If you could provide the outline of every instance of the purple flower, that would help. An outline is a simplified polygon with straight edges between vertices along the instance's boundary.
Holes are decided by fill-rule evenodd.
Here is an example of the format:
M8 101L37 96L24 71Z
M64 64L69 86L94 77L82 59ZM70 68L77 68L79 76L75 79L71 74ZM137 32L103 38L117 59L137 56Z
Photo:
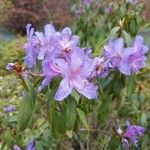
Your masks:
M39 41L37 40L35 35L34 34L34 29L30 27L32 26L31 24L27 24L26 28L27 36L27 41L24 46L25 50L26 57L25 55L24 59L24 62L27 68L31 68L35 65L36 61L36 58L38 54Z
M44 29L44 33L40 32L35 32L36 38L38 39L39 43L39 50L37 58L40 60L42 60L47 56L52 54L50 53L53 53L55 51L57 43L57 34L53 26L54 25L48 24L46 25L45 25Z
M146 56L144 55L147 53L148 49L148 47L144 45L144 40L141 36L137 36L134 40L132 46L127 48L124 48L124 43L122 38L121 38L114 40L110 40L108 44L104 48L104 52L103 54L106 61L110 68L115 69L119 69L119 70L122 74L129 75L132 73L133 73L137 74L140 68L143 68L145 65Z
M144 40L141 36L137 36L134 40L133 45L132 43L132 47L130 47L124 50L124 54L123 54L124 56L119 66L119 70L124 74L127 75L131 75L129 74L133 73L137 74L139 71L139 69L145 67L145 62L146 58L145 54L147 53L148 49L148 47L144 45Z
M57 33L56 40L57 40L57 44L56 44L54 49L48 55L48 52L45 58L42 62L42 70L45 77L41 85L38 90L40 91L46 86L47 86L52 78L58 75L62 72L63 66L60 67L56 64L59 63L60 63L66 60L67 62L69 58L70 60L70 53L72 53L73 49L75 49L79 39L79 37L75 35L72 35L72 32L70 28L66 27L60 32L62 33ZM41 52L43 52L42 50Z
M103 57L101 58L99 57L95 57L93 60L93 65L92 63L93 70L91 76L91 78L100 77L106 77L108 74L110 70L109 65L108 66L107 61L106 63Z
M122 139L122 148L125 150L129 150L129 142L132 142L137 148L138 144L138 140L142 137L144 136L144 131L145 131L144 127L135 125L131 125L127 120L127 127L124 132L121 128L118 128L117 132Z
M104 11L107 15L108 14L112 13L112 9L113 11L112 7L108 6L106 7L105 7Z
M67 62L64 60L56 62L59 68L62 68L61 73L61 77L62 75L63 79L60 83L59 87L56 93L55 98L56 100L60 101L67 97L71 93L73 89L77 90L78 92L82 94L89 99L92 99L97 98L97 86L87 80L87 79L91 73L92 69L92 60L86 55L82 49L78 48L77 48L70 54L70 58L69 62Z
M60 56L67 57L68 54L77 46L79 39L79 37L75 35L72 35L72 32L70 28L69 27L65 27L61 32L59 37L58 40L58 48L57 46L58 50L58 55Z
M8 113L12 112L16 110L16 107L12 105L8 105L10 106L7 106L3 108L4 112Z
M124 40L122 38L118 38L120 39L112 40L113 39L109 40L108 46L107 44L104 48L104 52L103 53L104 57L107 61L107 62L111 68L115 68L120 66L119 65L121 61L123 56L124 46Z
M91 0L83 0L83 4L87 5L91 3L93 1Z
M28 143L26 145L26 150L36 150L35 143L35 141L33 140L32 140L28 141Z
M123 138L121 143L122 147L123 150L129 150L129 141L128 140Z
M138 143L138 139L142 137L143 137L145 129L143 129L145 128L140 126L134 125L130 125L129 121L128 123L127 121L127 128L125 132L123 133L122 137L127 140L131 141L136 147Z
M21 148L17 145L15 144L13 148L15 149L13 150L21 150Z
M44 76L45 76L44 80L43 80L41 85L38 89L38 91L41 91L44 87L48 86L48 85L52 78L60 74L61 72L60 70L63 68L59 68L56 63L55 61L57 60L57 62L62 60L64 59L58 59L58 60L56 59L47 57L44 61L43 59L42 66L42 68Z
M16 64L12 63L8 63L6 66L6 68L9 72L10 71L14 70L14 65Z

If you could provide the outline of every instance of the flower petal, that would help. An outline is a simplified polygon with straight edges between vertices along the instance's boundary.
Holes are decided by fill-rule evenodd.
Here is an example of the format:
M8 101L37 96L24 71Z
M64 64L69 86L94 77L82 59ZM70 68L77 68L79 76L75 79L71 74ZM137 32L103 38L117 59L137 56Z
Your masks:
M49 76L44 79L43 80L41 86L39 86L38 90L39 92L43 90L46 86L48 86L49 83L52 78L52 77Z
M72 92L73 88L73 87L70 86L68 80L67 79L63 79L60 83L59 87L54 98L55 99L58 101L60 101L64 99Z
M54 26L51 24L46 24L44 27L45 34L48 38L49 37L55 34L56 31L55 30Z
M74 81L74 84L75 88L78 92L82 94L89 99L97 99L97 86L95 86L92 82L91 84L88 80L82 79L83 80L78 80Z
M115 40L114 43L114 50L119 52L123 52L122 51L124 47L124 42L123 38L119 38Z
M121 62L118 67L119 70L122 74L129 75L131 74L131 68L129 64L125 61L121 61Z

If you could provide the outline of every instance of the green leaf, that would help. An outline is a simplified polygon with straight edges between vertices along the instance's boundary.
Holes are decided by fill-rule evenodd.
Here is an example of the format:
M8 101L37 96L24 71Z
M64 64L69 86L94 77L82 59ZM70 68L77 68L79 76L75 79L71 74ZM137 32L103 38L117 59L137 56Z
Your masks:
M136 86L136 80L135 76L132 75L128 77L127 76L126 81L127 95L129 97L135 92Z
M134 116L140 113L140 112L135 105L133 105L129 103L126 104L123 105L123 107L122 105L118 111L118 113L119 117L123 117Z
M72 130L68 130L67 132L66 130L66 135L70 138L72 138L73 134L73 131Z
M76 116L76 105L75 100L71 99L68 99L67 101L66 116L66 126L68 130L71 130L73 127L75 122Z
M138 32L138 33L144 29L148 27L150 27L150 23L145 24L143 27L141 27Z
M52 134L55 139L59 139L61 135L61 131L60 126L61 126L60 121L61 123L60 117L56 111L57 110L51 109L50 113L51 115L51 130ZM64 121L65 123L65 120Z
M125 31L123 31L123 35L125 39L127 46L131 46L130 45L132 41L132 39L130 35L130 34Z
M141 118L140 122L141 120L141 125L145 125L147 120L147 118L146 113L142 113Z
M76 108L77 112L78 115L84 126L89 130L89 127L87 121L86 116L84 112L84 110L83 112L80 108Z
M108 95L110 96L105 97L102 102L102 103L99 108L98 117L98 118L101 124L105 119L106 121L106 118L108 114L110 106L112 99L112 95Z
M12 148L14 143L15 143L13 136L12 136L10 131L5 132L2 136L3 141L4 141L9 148Z
M30 93L26 93L26 94L23 99L23 100L20 105L17 118L17 125L19 130L24 130L28 124L28 123L30 120L33 114L34 110L34 100Z
M115 27L111 30L110 35L110 36L114 36L120 29L120 27Z

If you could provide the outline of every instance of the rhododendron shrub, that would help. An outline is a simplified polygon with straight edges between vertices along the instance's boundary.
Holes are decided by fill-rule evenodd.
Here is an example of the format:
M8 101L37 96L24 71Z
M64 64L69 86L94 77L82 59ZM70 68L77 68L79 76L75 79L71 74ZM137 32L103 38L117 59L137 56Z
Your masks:
M31 24L27 24L26 29L27 35L27 39L23 47L25 54L23 63L11 62L7 64L6 68L9 72L13 72L20 80L24 88L22 96L23 98L18 110L10 105L5 108L5 113L10 113L17 110L17 120L13 126L17 133L11 135L12 141L9 147L16 149L40 149L38 150L62 148L66 142L70 143L74 149L82 149L82 147L89 149L93 146L96 149L129 149L132 147L141 148L140 139L144 137L144 133L146 133L146 124L144 119L145 115L140 107L143 103L141 102L142 95L140 83L140 78L139 73L143 71L146 66L147 57L149 48L145 43L143 36L138 33L140 26L140 20L137 28L133 31L131 27L133 23L132 20L128 20L129 15L128 11L135 10L131 7L136 7L132 1L125 1L121 2L117 5L105 5L96 1L83 0L82 3L82 12L77 14L77 19L72 27L65 27L59 30L55 28L52 24L45 24L43 31L38 31L33 28ZM33 129L32 133L28 138L22 139L27 136L21 134ZM133 15L134 21L140 17ZM119 16L116 18L112 17L114 14ZM95 20L95 15L100 17ZM8 135L4 134L4 140ZM93 144L95 138L97 143ZM140 6L142 4L135 2ZM103 18L105 20L98 21ZM107 20L109 24L105 24ZM33 131L37 131L34 135ZM125 121L127 123L125 128Z

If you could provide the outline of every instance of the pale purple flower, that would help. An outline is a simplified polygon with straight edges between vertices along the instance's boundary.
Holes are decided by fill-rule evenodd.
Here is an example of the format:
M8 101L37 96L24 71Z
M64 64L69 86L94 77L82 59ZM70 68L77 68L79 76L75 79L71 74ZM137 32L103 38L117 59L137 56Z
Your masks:
M139 126L135 125L130 125L129 121L128 123L127 121L127 128L125 132L123 133L122 137L127 140L130 141L136 146L138 145L138 142L139 138L143 137L144 135L144 131L145 131L144 127Z
M130 122L127 121L126 125L127 123L127 125L126 129L124 131L119 127L117 131L117 132L122 139L122 142L121 142L123 150L129 150L130 146L130 142L136 146L137 148L138 144L138 140L142 137L144 136L144 131L145 131L144 127L135 125L131 125Z
M129 150L130 145L129 147L129 141L127 139L123 138L121 142L122 149L125 150Z
M137 74L139 71L139 69L145 67L146 56L144 55L147 53L148 49L148 47L144 45L144 40L141 36L137 36L134 40L133 45L132 43L132 47L130 47L124 50L124 54L123 54L124 56L119 66L119 70L122 71L120 72L126 75L131 75L129 74L133 73Z
M21 150L21 148L17 145L15 144L13 148L15 148L12 150Z
M58 61L57 64L60 67L58 68L63 68L61 71L61 75L63 78L56 93L55 98L56 100L60 101L66 98L71 93L73 89L77 90L78 92L82 94L89 99L93 99L97 98L97 86L87 80L87 79L91 73L92 69L92 61L89 57L89 60L87 56L81 48L76 48L70 55L70 60L71 61L67 62L64 60Z
M45 58L42 62L42 70L45 77L41 85L38 89L40 91L46 86L48 85L52 78L58 75L60 75L62 69L63 69L62 65L60 68L57 64L58 63L70 59L70 55L74 49L75 49L79 39L79 37L75 35L72 35L72 32L70 28L66 27L60 32L62 33L57 33L57 44L58 45L52 44L56 46L55 47L51 52L49 55L48 52Z
M5 106L3 109L3 111L7 113L14 112L16 109L16 107L12 105L8 105L10 106Z
M43 59L42 66L42 70L45 78L43 80L41 85L38 89L38 91L41 91L44 87L48 86L48 85L52 78L60 74L61 72L60 70L62 69L58 67L56 62L55 61L57 60L58 63L59 60L62 61L59 59L54 59L53 57L49 58L51 57L47 57L44 61Z
M26 145L26 150L36 150L35 143L35 141L33 140L32 140L28 141L28 143Z
M137 36L134 40L132 46L127 48L124 48L124 43L122 38L121 38L114 40L110 40L108 44L104 48L104 52L103 54L109 67L115 69L119 69L119 70L122 74L129 75L132 73L133 73L137 74L139 71L139 69L144 67L145 65L146 56L145 55L147 52L148 51L148 47L144 45L144 40L141 36Z
M57 34L53 26L54 25L48 24L46 24L44 28L44 33L40 32L35 32L36 38L38 39L39 43L39 50L37 58L40 60L43 60L46 56L51 55L51 52L52 54L55 50L57 45Z
M58 48L57 46L58 50L58 55L63 57L67 57L70 52L77 46L79 39L79 37L75 35L72 35L72 32L70 28L69 27L65 27L61 32L59 37L58 40Z
M83 0L83 4L87 5L91 3L93 1L91 0Z
M100 77L106 77L108 74L110 70L110 68L108 64L107 65L107 61L106 63L103 57L102 58L100 57L95 57L93 60L93 65L92 63L93 70L91 76L91 78Z
M26 28L27 36L27 41L24 46L26 56L24 58L24 62L27 68L31 68L35 65L36 61L36 58L38 54L39 41L37 40L35 35L34 34L34 29L30 27L32 26L31 24L27 24Z
M112 40L109 40L108 45L104 46L104 51L103 53L104 57L107 61L107 62L111 68L115 68L119 67L119 65L121 61L123 56L124 46L124 40L121 38L119 38L115 40L110 39Z
M108 6L106 7L105 7L104 11L107 15L108 14L112 13L113 10L112 7Z
M133 42L132 47L134 50L135 51L137 51L142 54L146 54L148 51L148 46L144 45L144 38L141 36L136 36Z
M12 63L8 63L6 66L6 68L9 72L10 71L14 70L14 65L16 64Z

